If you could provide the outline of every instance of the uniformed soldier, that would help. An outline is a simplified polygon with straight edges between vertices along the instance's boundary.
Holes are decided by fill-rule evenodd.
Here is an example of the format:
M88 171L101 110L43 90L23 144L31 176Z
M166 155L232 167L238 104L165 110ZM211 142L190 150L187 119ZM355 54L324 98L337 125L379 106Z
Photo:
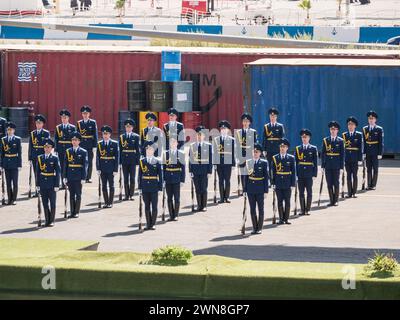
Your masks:
M179 213L180 205L180 190L185 181L185 155L183 150L179 150L178 146L179 144L177 136L170 135L169 140L169 150L165 151L164 155L163 164L163 174L164 180L167 196L167 202L169 214L170 216L169 221L176 221L178 217Z
M59 114L61 117L61 121L62 123L56 126L55 135L55 151L57 154L59 159L62 172L62 176L65 176L63 171L65 168L64 162L66 150L72 146L71 138L73 133L76 131L76 127L68 122L72 114L66 109L62 109ZM65 188L63 181L62 182L61 190Z
M312 135L311 131L307 129L303 129L299 132L302 140L302 144L297 146L295 150L296 170L298 181L299 199L301 210L300 215L309 215L311 207L312 201L312 194L313 180L317 177L318 171L318 151L316 146L310 144L310 140ZM307 199L305 196L305 189L307 192Z
M141 193L143 197L143 201L145 206L146 226L145 230L155 230L155 226L158 213L158 192L162 191L163 183L163 179L161 161L154 156L156 147L154 143L150 141L146 141L143 146L146 156L141 158L139 162L139 174L138 178L139 186L139 193Z
M280 145L281 139L285 136L285 132L283 124L277 122L277 117L278 119L279 112L276 108L272 107L268 111L270 122L265 125L264 124L263 141L263 147L266 154L266 157L269 162L270 170L273 167L271 161L272 161L272 157L280 152Z
M70 198L70 214L67 218L78 218L79 216L81 204L82 187L82 183L86 181L87 174L88 160L88 153L85 149L80 147L81 135L79 132L74 132L71 137L72 141L72 147L66 150L66 157L64 161L65 169L63 170L64 174L63 178L65 183L68 187Z
M241 114L242 125L242 129L236 131L236 149L235 147L236 155L236 160L238 165L240 177L240 182L243 188L247 178L246 177L248 174L246 170L246 161L253 158L253 154L252 153L253 147L258 141L258 135L256 130L249 127L253 121L251 114L246 113Z
M384 131L382 127L376 124L378 118L378 114L374 111L370 110L367 114L368 120L368 125L363 127L364 141L364 150L366 162L367 172L368 190L375 190L377 182L378 176L379 160L383 159L382 158L384 145Z
M6 128L7 120L5 118L1 117L0 118L0 139L4 137L5 135L6 137Z
M91 110L90 106L84 105L81 109L82 119L77 122L77 131L80 133L81 137L80 147L85 149L88 154L88 167L87 172L86 183L91 183L92 172L93 164L93 160L94 154L93 149L96 148L98 139L98 129L96 120L90 118Z
M44 142L44 154L38 156L38 167L36 173L36 182L37 192L40 192L42 202L45 216L45 227L54 226L56 207L56 192L58 191L60 184L60 171L61 173L60 163L58 157L51 152L55 144L52 140L48 138Z
M46 119L43 115L39 114L34 117L36 129L32 131L29 138L28 155L28 159L33 169L34 176L36 177L37 163L37 159L39 155L44 154L44 144L46 140L50 138L50 133L48 130L44 129L44 125L46 121Z
M269 166L267 160L261 158L263 147L258 143L254 145L252 159L248 159L246 162L246 166L248 175L245 176L246 181L243 185L244 189L243 190L244 194L247 195L249 203L253 229L252 234L258 234L262 233L264 218L264 199L269 190ZM256 207L258 207L258 218L257 216L257 212Z
M22 159L21 138L15 135L16 124L9 122L6 125L7 131L7 135L1 139L1 156L0 169L5 171L6 184L7 188L8 201L7 205L15 205L17 197L18 189L18 178L19 172L22 167Z
M357 189L358 185L358 165L362 165L363 145L363 136L361 132L355 130L358 125L358 121L355 117L351 116L347 120L348 131L343 133L343 138L345 146L345 167L347 175L347 187L348 193L347 198L356 198Z
M155 126L155 121L157 121L157 117L154 113L150 112L148 112L145 117L147 121L147 127L143 129L140 136L141 140L141 146L144 146L145 142L145 141L149 141L156 145L152 146L155 148L155 152L154 156L157 157L162 155L162 130ZM146 152L144 148L142 148L142 156L146 156Z
M189 171L195 187L196 196L198 207L198 211L207 211L207 198L208 180L211 176L213 167L212 166L212 161L213 157L212 152L212 145L205 141L205 130L204 126L198 126L195 130L197 134L196 135L197 142L195 142L190 145L189 154L190 159L189 166Z
M235 166L235 158L234 156L235 152L234 148L235 140L230 134L231 125L228 121L224 120L219 122L219 127L221 135L214 138L214 149L213 153L214 157L214 166L215 164L218 176L219 185L220 199L218 203L230 203L229 196L230 196L231 180L232 167Z
M330 204L327 206L338 206L339 194L340 177L343 173L345 154L344 147L344 143L342 138L338 137L338 133L340 126L336 121L332 121L327 125L330 129L330 136L324 138L323 141L321 156L321 165L322 169L325 173L329 196L330 200Z
M133 200L135 185L136 171L136 167L139 163L140 155L140 139L139 135L133 132L135 124L134 120L130 119L124 120L125 133L120 135L119 143L120 157L120 163L122 167L124 182L124 186L125 194L124 201L129 200Z
M163 127L164 134L165 138L165 146L166 150L169 150L169 140L171 136L173 136L177 137L178 141L178 148L179 150L184 146L185 140L184 125L180 122L177 121L178 115L179 115L178 111L174 108L170 108L168 111L169 118L169 122L165 123Z
M280 152L273 156L272 179L273 188L275 188L277 199L278 206L279 220L278 224L291 224L289 221L291 197L292 191L296 185L296 168L295 159L293 155L287 153L288 149L290 146L289 142L286 138L282 138L279 146L280 148Z
M104 200L104 204L103 208L112 208L113 204L115 190L114 183L114 176L118 174L119 158L119 151L118 142L111 139L112 129L110 126L106 125L101 128L101 130L103 139L97 143L96 165L97 171L100 176L101 180L103 196Z

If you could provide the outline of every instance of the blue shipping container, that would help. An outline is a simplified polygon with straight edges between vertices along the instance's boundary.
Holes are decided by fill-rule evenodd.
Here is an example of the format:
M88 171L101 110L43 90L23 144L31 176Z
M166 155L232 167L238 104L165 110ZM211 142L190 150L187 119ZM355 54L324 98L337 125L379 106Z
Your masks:
M181 52L179 51L162 51L161 56L161 80L163 81L167 81L171 82L176 81L180 81L181 79Z
M325 59L263 59L245 65L244 99L246 108L253 114L255 128L261 136L264 123L270 122L267 112L271 106L277 107L280 111L279 121L285 125L287 137L291 143L292 147L300 143L299 132L302 127L308 128L313 132L312 143L322 148L322 137L329 135L329 131L327 125L330 120L337 120L341 125L341 132L347 129L346 120L348 116L352 115L357 117L359 121L358 131L367 123L366 112L371 109L376 110L379 116L378 124L384 127L385 135L385 154L400 153L400 61L391 60L359 60L339 59L335 60Z

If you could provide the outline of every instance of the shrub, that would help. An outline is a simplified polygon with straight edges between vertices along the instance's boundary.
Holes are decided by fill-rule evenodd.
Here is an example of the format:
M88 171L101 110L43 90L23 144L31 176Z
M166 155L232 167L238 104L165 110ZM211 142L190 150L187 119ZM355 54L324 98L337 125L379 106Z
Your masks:
M155 264L172 265L184 265L188 264L188 262L193 256L192 252L188 249L178 246L167 245L167 246L160 248L154 250L151 255L151 262Z
M373 275L391 275L398 267L398 263L397 261L391 253L386 253L388 254L376 252L374 257L369 259L368 262L367 266L365 267L365 271L370 272L372 276Z

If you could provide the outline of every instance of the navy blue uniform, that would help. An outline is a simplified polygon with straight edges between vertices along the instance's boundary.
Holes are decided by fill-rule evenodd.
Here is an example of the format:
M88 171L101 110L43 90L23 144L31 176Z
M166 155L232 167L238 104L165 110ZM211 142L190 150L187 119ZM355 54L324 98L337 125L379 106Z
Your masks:
M373 189L376 187L378 176L378 171L379 165L378 156L383 156L384 140L384 131L381 126L375 125L375 127L371 128L368 126L363 127L364 141L364 152L366 156L367 177L368 185L368 189Z
M189 171L193 176L193 182L195 187L196 195L198 206L199 211L205 210L207 206L208 174L212 175L212 161L213 157L212 152L212 145L207 142L198 143L200 142L195 142L190 145L189 154L190 159L189 166Z
M342 137L344 141L345 147L345 166L347 174L347 181L348 197L351 197L355 195L357 191L358 181L358 162L362 162L363 146L363 137L361 132L356 131L352 133L348 132L343 133Z
M167 203L171 221L174 220L179 216L180 200L180 184L185 182L185 155L183 151L177 150L169 150L164 153L163 166L163 174L167 196Z
M6 136L1 139L1 152L0 157L1 161L0 163L0 167L4 169L5 173L6 182L8 199L8 204L14 204L17 198L18 188L18 182L19 168L22 168L22 158L21 139L16 136L8 137L10 136Z
M140 142L141 146L144 146L145 142L146 141L150 141L154 143L155 144L154 148L155 148L154 156L157 157L162 154L162 130L157 127L151 127L153 128L145 127L141 132L140 138ZM142 156L146 155L145 149L143 147L141 152Z
M306 214L310 211L312 202L312 196L313 178L317 177L318 171L318 151L316 146L310 144L306 146L302 144L303 145L296 146L295 156L296 164L296 170L298 181L299 197L302 214ZM305 189L307 192L307 199L305 196Z
M87 181L91 180L92 175L94 154L93 149L96 148L98 139L98 131L97 122L92 119L87 120L86 123L83 119L77 122L77 130L81 135L81 139L80 146L86 150L88 154L88 164L87 175L85 179Z
M293 155L287 154L283 157L280 153L273 156L272 177L272 182L275 186L276 193L277 197L278 208L280 223L288 222L290 211L291 188L296 186L296 169L295 158Z
M88 159L88 154L86 150L80 147L78 147L75 151L73 147L66 150L66 158L64 159L64 163L63 178L67 179L67 185L69 190L70 200L71 217L75 217L79 214L81 205L82 185L82 181L86 179L87 175Z
M270 169L272 169L272 157L280 152L280 147L279 147L281 139L285 136L285 132L283 124L277 123L273 124L269 123L265 125L264 124L263 141L263 148L267 153L267 158L269 162Z
M183 124L179 122L175 122L175 124L171 124L171 122L168 122L164 124L163 129L165 137L165 141L166 145L164 149L169 150L169 140L170 136L175 136L178 141L178 149L180 149L184 146L185 140L184 126Z
M44 144L46 140L50 138L50 133L48 130L42 129L40 130L33 130L30 135L28 149L28 160L32 162L32 165L35 177L36 177L37 161L37 159L39 155L44 154Z
M325 169L325 173L329 196L331 205L337 204L339 197L340 172L344 167L345 152L343 139L339 137L336 137L333 142L330 136L323 139L323 142L321 156L321 165L322 169Z
M258 135L256 130L250 128L248 129L243 129L237 130L235 135L236 143L236 157L238 164L242 187L244 188L244 185L246 181L246 177L248 174L246 168L246 161L252 159L253 155L252 154L253 147L255 143L258 143Z
M254 232L261 231L263 226L264 216L264 194L268 193L269 189L269 166L267 160L263 159L259 159L257 162L253 159L246 160L246 166L248 174L245 177L246 181L243 185L243 191L247 193L249 203L250 207L251 218ZM258 218L257 216L257 212L256 207L258 207Z
M138 175L139 188L142 192L144 205L145 205L145 213L146 219L147 229L153 228L156 223L158 212L158 192L162 190L163 181L162 168L160 160L153 156L149 162L146 157L142 157L139 162L139 177Z
M0 139L4 137L6 134L6 128L7 120L4 118L0 117Z
M66 150L72 146L71 139L72 134L76 131L76 127L74 125L68 124L66 125L60 124L56 126L55 135L55 152L57 152L59 159L62 172L62 175L64 175L63 171L65 167L64 162ZM62 188L64 188L65 187L63 181L62 184Z
M59 159L56 155L50 154L47 157L45 154L38 156L38 169L36 172L36 186L40 188L40 193L44 210L45 218L46 221L45 226L47 226L54 222L56 209L56 193L55 188L58 188L60 184L60 171L61 171Z
M222 135L215 138L214 141L214 149L213 153L214 157L214 164L216 165L217 169L220 197L220 203L229 202L230 191L231 187L231 177L232 169L235 165L235 139L230 136L223 137Z
M138 134L131 132L128 137L127 133L120 135L119 143L120 157L120 163L122 167L124 182L125 198L126 200L132 198L134 194L135 184L136 171L136 167L139 163L140 155L140 138Z
M97 170L101 172L100 177L101 177L102 189L105 207L111 207L113 203L114 195L115 191L114 182L114 174L118 173L119 157L119 151L118 142L114 140L110 139L107 144L104 140L99 141L97 145L96 162L96 166Z

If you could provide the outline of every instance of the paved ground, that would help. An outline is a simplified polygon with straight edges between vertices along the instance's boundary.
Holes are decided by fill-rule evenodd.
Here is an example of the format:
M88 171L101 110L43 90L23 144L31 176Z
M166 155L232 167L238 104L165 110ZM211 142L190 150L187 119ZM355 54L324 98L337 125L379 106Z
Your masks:
M399 232L400 218L400 161L392 160L384 160L377 190L360 194L359 198L342 201L337 208L325 208L328 193L323 193L323 207L313 209L311 216L305 217L292 217L292 226L279 226L271 224L272 210L272 196L268 195L266 210L267 219L262 235L250 236L250 219L248 219L246 235L242 236L239 231L242 218L243 198L233 197L232 204L214 205L212 200L213 192L209 192L209 210L205 213L191 213L190 185L187 181L183 189L182 211L178 222L164 222L158 221L157 230L140 233L138 229L138 197L132 202L115 203L114 209L97 210L97 182L84 185L83 208L80 218L67 221L63 220L63 190L58 195L57 221L54 228L36 229L37 207L37 199L27 199L29 166L25 162L21 175L19 200L17 206L0 208L0 237L95 240L100 242L99 251L125 251L148 252L157 247L169 244L179 244L193 249L196 254L215 254L246 259L299 261L365 262L375 249L390 250L400 257L400 236ZM232 190L236 191L236 173ZM24 143L24 156L28 145ZM210 181L210 191L214 184Z

